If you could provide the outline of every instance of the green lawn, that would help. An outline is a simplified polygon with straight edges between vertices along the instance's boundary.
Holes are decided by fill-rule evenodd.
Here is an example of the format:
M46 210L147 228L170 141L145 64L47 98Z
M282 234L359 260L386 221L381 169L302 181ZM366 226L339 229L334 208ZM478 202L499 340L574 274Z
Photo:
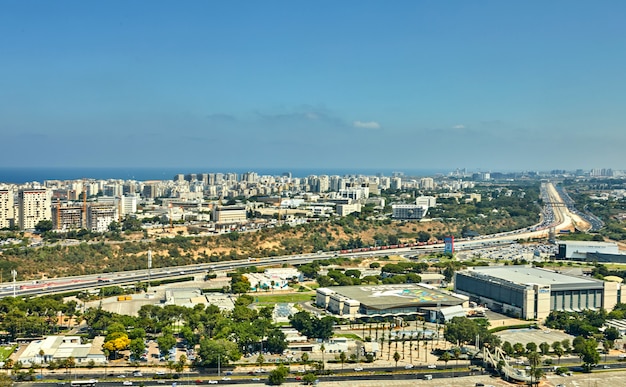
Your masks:
M356 340L362 340L362 337L358 335L351 333L345 333L341 334L334 334L334 337L342 337L351 339Z
M0 347L0 361L4 361L3 362L13 353L16 348L16 346L4 346Z
M269 303L273 304L278 303L296 303L301 302L310 301L315 294L310 293L306 293L300 292L299 293L281 294L251 294L254 299L256 303L262 304Z

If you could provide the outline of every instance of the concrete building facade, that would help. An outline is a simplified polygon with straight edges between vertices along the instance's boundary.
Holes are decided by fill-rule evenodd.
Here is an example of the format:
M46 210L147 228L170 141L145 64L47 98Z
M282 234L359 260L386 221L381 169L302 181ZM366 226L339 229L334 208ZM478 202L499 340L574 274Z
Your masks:
M19 224L20 229L25 230L34 229L37 224L38 223L43 220L51 220L51 192L44 188L40 189L23 189L18 192Z
M14 224L15 219L14 214L14 198L12 190L0 190L0 229L12 227Z
M620 283L606 282L587 277L578 277L561 274L553 271L524 266L511 266L499 267L477 267L455 273L455 292L468 295L472 301L485 305L494 311L517 316L524 319L539 320L545 319L551 311L578 311L590 309L595 310L602 308L609 311L621 300Z
M418 220L423 218L426 214L428 208L420 205L410 204L392 204L392 219L414 220Z

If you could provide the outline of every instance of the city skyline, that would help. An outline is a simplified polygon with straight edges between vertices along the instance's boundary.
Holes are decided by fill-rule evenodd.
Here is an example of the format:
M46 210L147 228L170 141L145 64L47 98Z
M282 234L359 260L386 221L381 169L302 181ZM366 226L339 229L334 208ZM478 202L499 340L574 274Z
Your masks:
M622 70L626 64L626 32L620 16L626 4L610 1L599 5L582 2L529 2L514 5L491 1L475 3L379 2L255 3L189 1L182 4L158 1L146 3L61 1L52 3L38 2L36 7L17 2L5 2L0 19L0 50L5 53L0 70L0 135L3 139L3 167L173 167L196 172L202 165L214 170L241 169L401 169L535 170L612 168L626 169L620 153L626 141L623 89L626 83Z

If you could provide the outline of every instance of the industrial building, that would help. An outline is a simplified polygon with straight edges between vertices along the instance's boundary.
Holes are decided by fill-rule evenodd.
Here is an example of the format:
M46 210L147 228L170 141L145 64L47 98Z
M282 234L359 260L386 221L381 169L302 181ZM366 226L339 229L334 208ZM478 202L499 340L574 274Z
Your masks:
M460 305L467 307L469 302L468 297L439 290L435 287L423 284L388 284L386 285L351 286L343 286L324 288L318 288L316 292L316 305L336 315L352 318L368 317L411 316L421 316L430 319L432 309Z
M455 276L455 291L469 296L470 300L485 305L492 310L525 319L545 319L551 311L579 311L588 309L595 310L602 308L610 311L620 300L620 284L615 282L606 282L588 277L576 277L558 273L554 271L525 266L494 266L490 267L477 267L457 272Z
M619 253L619 248L617 243L589 241L564 241L558 243L558 252L556 255L556 260L562 260L609 262L617 262L626 263L626 255Z

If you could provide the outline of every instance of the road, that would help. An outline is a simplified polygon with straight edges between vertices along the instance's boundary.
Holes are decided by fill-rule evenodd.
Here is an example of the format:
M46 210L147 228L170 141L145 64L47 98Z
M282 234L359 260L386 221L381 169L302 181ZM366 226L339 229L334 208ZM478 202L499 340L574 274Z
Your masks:
M228 271L243 267L256 266L265 266L285 264L295 265L307 263L317 260L333 258L341 253L335 252L320 252L316 253L303 254L214 263L205 263L192 265L109 273L98 275L90 275L60 278L36 281L21 281L13 283L4 283L0 289L0 297L34 295L58 293L116 285L127 285L145 281L189 276L203 274L209 271ZM520 239L526 239L547 238L549 228L553 227L558 230L571 228L574 224L581 225L582 219L568 210L552 183L545 183L542 187L542 196L546 202L553 203L552 207L544 211L544 220L539 224L528 228L495 234L474 239L475 240L455 241L455 250L468 250L482 248L487 245L512 243ZM442 244L415 247L409 247L341 254L342 256L363 257L393 255L404 255L410 253L425 253L444 250Z

